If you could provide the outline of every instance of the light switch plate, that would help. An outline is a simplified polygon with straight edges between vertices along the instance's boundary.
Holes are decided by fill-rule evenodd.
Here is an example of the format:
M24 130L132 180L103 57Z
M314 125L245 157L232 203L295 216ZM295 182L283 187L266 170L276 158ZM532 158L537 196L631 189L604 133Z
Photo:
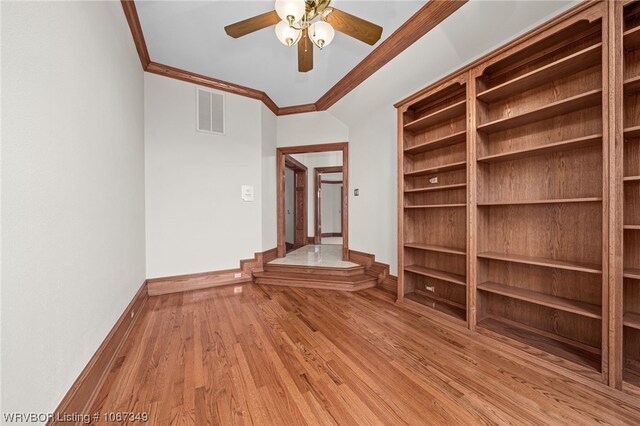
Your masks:
M250 185L242 185L241 187L242 197L242 201L249 202L255 201L254 200L254 187Z

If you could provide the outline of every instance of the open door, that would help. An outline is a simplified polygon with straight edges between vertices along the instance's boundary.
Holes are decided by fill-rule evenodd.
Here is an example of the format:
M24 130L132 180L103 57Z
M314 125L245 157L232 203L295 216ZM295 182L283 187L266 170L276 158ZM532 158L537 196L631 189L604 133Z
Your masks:
M292 157L288 155L285 158L285 168L293 171L293 180L292 184L289 188L293 193L293 218L291 218L290 211L291 210L287 209L286 221L291 221L291 224L286 223L284 228L289 229L290 225L293 229L293 247L289 246L290 242L285 240L286 251L299 248L307 244L308 211L307 202L308 193L307 186L308 175L307 172L307 167ZM285 184L285 198L290 196L286 193L288 185Z

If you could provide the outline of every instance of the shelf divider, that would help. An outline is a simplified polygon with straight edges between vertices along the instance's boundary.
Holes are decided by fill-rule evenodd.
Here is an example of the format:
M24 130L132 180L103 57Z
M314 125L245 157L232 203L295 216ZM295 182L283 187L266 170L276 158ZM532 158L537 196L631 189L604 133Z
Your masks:
M464 98L463 100L449 106L417 119L404 125L404 129L407 131L414 131L426 128L438 123L455 117L464 115L466 111L466 101Z
M460 255L466 255L466 251L463 249L459 249L442 246L420 243L405 243L404 246L406 248L418 249L428 251L453 254Z
M586 197L584 198L554 199L540 200L527 200L507 201L485 202L478 202L477 205L480 206L498 206L521 205L548 204L575 203L602 202L602 197Z
M532 88L569 75L578 71L586 69L599 63L601 56L602 43L590 46L580 51L563 58L516 78L482 92L477 95L478 99L485 102L491 102L512 96L514 94L524 92Z
M592 318L602 319L602 308L599 306L579 301L514 287L503 284L492 282L485 282L477 285L479 290L512 298L535 304L544 306Z
M439 148L440 148L465 142L466 138L466 129L452 134L410 147L405 148L404 151L407 154L416 154Z
M404 272L410 272L428 277L437 279L459 285L466 286L466 280L464 276L422 266L416 265L410 265L404 267Z
M596 89L571 97L551 103L511 117L506 117L476 126L478 130L483 132L490 133L508 129L528 124L571 112L590 107L600 104L602 100L602 89Z
M557 260L537 257L508 254L493 252L482 252L477 254L477 257L485 259L504 261L553 268L589 273L596 274L602 274L601 266L582 263Z
M587 136L534 147L528 148L502 153L490 155L478 158L478 162L488 163L511 160L530 156L582 148L594 145L602 141L602 134L596 134Z
M411 171L406 172L404 175L409 177L414 176L418 176L425 175L442 172L466 168L466 161L461 161L453 163L437 166Z
M437 186L420 188L409 189L404 191L404 193L411 193L432 192L439 191L452 190L466 188L466 182L461 184L453 184Z

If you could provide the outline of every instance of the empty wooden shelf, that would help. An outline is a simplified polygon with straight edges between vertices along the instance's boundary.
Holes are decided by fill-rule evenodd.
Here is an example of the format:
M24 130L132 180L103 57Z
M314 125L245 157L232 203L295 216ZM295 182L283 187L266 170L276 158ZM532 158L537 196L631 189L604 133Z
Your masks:
M461 162L457 162L436 166L406 172L404 176L419 176L426 175L453 170L460 169L464 169L466 166L466 160Z
M559 260L548 259L536 257L488 252L482 252L477 255L480 258L504 261L526 264L553 268L571 270L581 272L599 274L603 272L599 266Z
M409 189L404 191L406 193L433 192L436 191L441 191L455 189L465 188L467 184L455 184L435 186L429 187Z
M536 200L520 200L506 201L484 202L479 202L477 206L495 206L518 205L545 204L568 203L602 202L602 197L586 197L584 198L556 199Z
M580 71L595 65L599 63L601 59L601 53L602 43L598 43L566 57L561 58L545 66L535 69L528 73L487 90L480 92L477 96L478 99L486 102L490 102L521 93L535 87L546 83L551 80L560 78Z
M548 104L517 115L503 118L484 124L478 125L478 130L489 133L500 131L519 126L521 126L578 110L594 106L601 102L602 96L602 90L593 90L588 92Z
M466 102L463 100L435 112L426 116L413 121L404 126L405 130L410 131L415 131L429 127L439 122L447 120L451 118L465 114Z
M527 157L533 155L537 155L565 151L573 149L577 149L602 143L602 134L594 134L596 135L591 135L543 145L534 145L530 147L486 156L478 158L478 161L484 163L488 163L511 160Z
M443 271L425 267L418 265L409 265L404 268L405 272L410 272L418 274L437 279L464 286L466 285L466 281L464 276L459 275Z
M602 308L596 305L591 304L579 301L541 293L529 290L514 287L503 284L492 282L485 282L477 285L479 290L502 295L508 297L565 311L588 317L600 319L602 317L601 312Z
M405 243L403 247L430 251L453 254L462 255L466 255L466 252L463 250L442 246L428 244L418 243Z
M466 131L462 131L451 134L435 139L413 146L405 148L404 150L406 154L416 154L460 143L464 143L466 139Z
M624 325L628 327L640 330L640 314L631 312L628 312L624 314Z

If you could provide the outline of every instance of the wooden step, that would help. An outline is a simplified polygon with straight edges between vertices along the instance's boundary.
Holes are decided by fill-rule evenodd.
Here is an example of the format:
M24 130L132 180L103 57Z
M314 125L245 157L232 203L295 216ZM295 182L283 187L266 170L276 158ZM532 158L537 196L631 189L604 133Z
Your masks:
M352 276L321 275L317 274L291 273L275 272L263 271L265 272L254 272L253 276L255 284L261 284L322 289L346 291L355 291L375 287L377 282L376 278L363 273Z
M292 273L307 274L323 276L354 276L364 274L365 270L364 266L360 265L356 265L352 267L345 268L331 267L319 267L299 265L269 264L264 264L264 271L288 274Z

